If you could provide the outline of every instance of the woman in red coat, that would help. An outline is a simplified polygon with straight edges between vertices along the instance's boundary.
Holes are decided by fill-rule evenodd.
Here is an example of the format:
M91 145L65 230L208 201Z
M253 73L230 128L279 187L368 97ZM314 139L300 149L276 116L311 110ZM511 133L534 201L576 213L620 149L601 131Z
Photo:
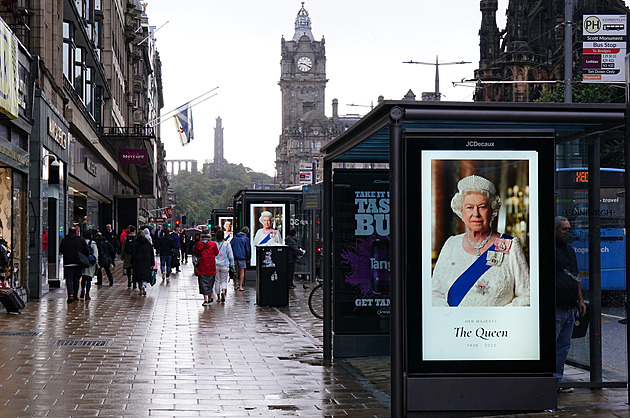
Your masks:
M216 273L216 267L215 258L218 254L218 248L215 242L211 240L211 236L207 230L204 230L200 240L196 245L194 249L194 254L197 259L197 268L196 268L199 284L199 289L204 298L203 306L207 306L213 301L212 297Z

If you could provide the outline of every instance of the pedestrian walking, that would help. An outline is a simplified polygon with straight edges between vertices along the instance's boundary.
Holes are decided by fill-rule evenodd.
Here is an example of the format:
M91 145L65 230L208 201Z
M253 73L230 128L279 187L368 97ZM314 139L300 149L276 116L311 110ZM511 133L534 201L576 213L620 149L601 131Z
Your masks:
M189 252L192 256L192 262L194 266L196 264L197 258L194 253L194 250L197 244L201 239L201 234L195 234L193 239L189 240Z
M83 233L83 237L88 247L88 258L90 262L90 265L82 269L81 284L81 290L79 298L87 300L91 300L90 294L92 281L98 267L98 260L99 258L98 247L96 243L93 239L95 234L93 230L88 229Z
M77 229L74 227L70 227L66 236L61 240L59 250L63 257L64 277L66 281L67 293L68 297L67 302L70 303L78 300L79 284L83 268L79 253L83 255L86 261L89 256L88 247L86 241L77 235Z
M155 258L153 246L143 233L136 238L134 246L134 250L131 256L131 262L133 270L133 274L134 290L136 284L141 295L146 295L146 288L147 284L151 279L151 271L155 264Z
M151 233L148 227L146 227L143 229L143 233L145 237L152 246L153 244L153 242Z
M211 238L210 232L205 229L201 236L201 240L195 245L194 254L197 258L197 262L196 273L198 277L200 295L201 293L204 299L203 306L207 306L213 302L212 295L214 292L214 285L216 273L216 260L215 258L218 254L218 249L216 243Z
M113 229L111 224L107 224L104 231L102 231L102 235L106 238L114 250L116 254L120 254L121 248L121 243L118 234ZM112 266L115 267L115 255L112 259Z
M225 240L224 230L218 230L215 234L215 241L219 252L215 258L216 269L215 290L217 303L218 302L224 303L226 298L228 277L230 268L234 269L234 260L232 248L229 242Z
M171 265L171 261L173 252L174 244L173 239L168 228L164 228L163 232L163 236L160 238L156 249L159 254L160 258L160 268L162 277L162 281L166 281L168 285L170 279Z
M236 278L234 282L234 290L244 291L243 285L247 263L251 257L251 245L248 237L249 231L248 227L244 226L239 233L236 234L230 243L232 248L235 261L236 273Z
M183 231L180 235L181 246L181 250L182 254L181 256L184 263L187 264L189 252L190 237L188 237Z
M177 226L174 231L170 234L173 241L173 246L171 262L171 267L176 269L176 273L180 273L180 261L181 253L180 255L181 245L181 241L180 236L179 229Z
M110 242L101 232L97 232L94 240L97 244L99 257L98 258L98 266L96 271L97 285L103 285L103 274L102 270L104 270L108 278L110 286L113 286L113 276L110 268L116 256L116 253Z
M134 249L135 241L137 237L136 234L136 228L130 224L127 229L128 233L125 237L122 246L122 252L121 257L123 260L123 264L124 274L127 275L128 287L132 287L132 279L133 273L132 256Z
M296 287L294 284L293 278L295 270L295 265L296 261L300 259L304 255L304 251L300 249L297 243L297 231L294 229L290 229L286 238L285 239L285 243L288 247L287 261L288 269L287 268L289 287L290 289L294 289Z

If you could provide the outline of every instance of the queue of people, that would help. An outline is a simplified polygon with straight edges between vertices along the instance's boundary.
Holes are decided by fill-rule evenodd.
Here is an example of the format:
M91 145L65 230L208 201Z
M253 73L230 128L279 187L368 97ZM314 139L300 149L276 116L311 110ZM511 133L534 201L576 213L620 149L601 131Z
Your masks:
M132 225L125 227L118 236L109 223L103 232L88 228L80 234L75 227L69 228L68 233L61 241L59 250L64 260L64 272L69 303L80 299L91 300L91 290L92 280L96 275L98 285L103 285L103 275L107 276L110 287L115 283L112 271L118 257L122 260L123 274L127 280L127 285L132 291L138 289L141 295L146 295L146 288L155 276L157 269L161 273L162 281L169 284L173 267L179 274L179 261L186 263L190 254L199 282L199 290L204 299L203 305L207 306L215 300L219 303L225 303L229 278L233 280L234 291L244 291L245 270L250 259L252 250L249 237L249 228L245 226L233 236L230 223L226 221L227 232L217 226L211 231L205 230L190 236L180 232L178 228L173 231L160 227L154 234L148 226L137 229ZM288 239L289 247L294 247L296 234L293 229ZM290 285L293 289L293 278L289 277ZM160 260L158 264L156 255Z

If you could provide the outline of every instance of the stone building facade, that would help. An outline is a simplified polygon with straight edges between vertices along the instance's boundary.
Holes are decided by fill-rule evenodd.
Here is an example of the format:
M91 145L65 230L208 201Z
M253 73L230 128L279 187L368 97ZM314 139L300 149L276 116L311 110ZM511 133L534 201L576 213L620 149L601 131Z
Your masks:
M325 116L325 90L327 82L326 65L325 38L316 41L313 34L309 15L302 2L302 7L299 11L295 20L295 31L291 40L281 39L281 75L279 83L282 95L282 131L276 151L276 183L281 187L300 185L300 168L306 164L312 167L313 172L312 179L314 183L322 180L322 156L319 149L358 120L358 116L339 116L337 98L332 101L332 117Z
M144 6L137 0L7 0L0 3L0 16L14 32L19 44L33 58L33 126L28 137L29 180L20 182L28 185L27 226L24 230L28 244L28 261L20 266L26 277L23 283L31 298L39 298L51 287L58 287L63 277L62 261L58 253L59 241L71 226L75 226L82 232L88 229L103 229L109 223L119 232L124 225L145 223L153 208L163 206L168 183L164 161L164 148L160 140L159 128L146 127L148 123L157 118L163 105L160 57L155 47L154 27L150 26Z
M565 0L510 0L508 4L506 29L501 30L497 27L496 16L499 0L480 0L482 19L479 33L480 39L480 58L479 67L475 72L475 79L485 81L527 81L564 80L564 8ZM579 0L574 2L574 18L572 46L573 66L573 75L580 75L582 70L581 49L582 38L581 23L583 14L626 14L630 11L621 0ZM519 83L478 84L474 97L474 101L530 102L539 98L541 90L552 88L555 84Z

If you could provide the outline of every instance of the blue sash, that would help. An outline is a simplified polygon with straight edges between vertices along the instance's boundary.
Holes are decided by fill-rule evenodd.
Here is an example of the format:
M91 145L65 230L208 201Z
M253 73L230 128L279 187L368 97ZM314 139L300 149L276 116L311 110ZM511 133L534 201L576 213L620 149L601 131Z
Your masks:
M486 264L486 258L484 255L489 251L495 251L495 245L493 244L488 250L484 251L466 271L461 274L451 286L448 292L447 301L448 305L452 307L457 307L469 291L477 281L491 266ZM503 234L500 238L511 238L508 234Z
M273 232L271 232L265 236L259 243L258 245L261 245L267 243L271 238L271 236Z

